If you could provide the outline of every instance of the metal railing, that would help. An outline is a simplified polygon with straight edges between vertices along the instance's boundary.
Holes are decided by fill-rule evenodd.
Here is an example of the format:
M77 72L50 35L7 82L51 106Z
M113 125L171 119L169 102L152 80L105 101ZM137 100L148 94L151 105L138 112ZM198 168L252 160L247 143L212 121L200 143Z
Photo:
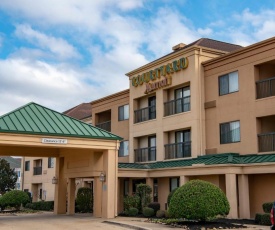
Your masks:
M149 107L148 107L137 110L134 111L134 115L135 115L134 119L134 123L137 123L153 119L157 118L156 117L156 106L151 106Z
M164 145L165 149L165 159L174 159L178 158L191 157L191 141L187 141L189 142L184 142L169 144Z
M33 175L42 175L42 167L34 167L33 170Z
M108 121L104 122L96 124L96 127L103 129L110 132L111 130L111 121Z
M170 101L164 103L164 116L167 116L179 113L190 111L190 96L186 97L185 97L177 99Z
M257 99L264 98L272 96L275 96L275 77L271 78L262 80L256 82L257 98Z
M155 161L156 159L156 147L151 147L147 148L143 148L137 149L134 150L135 154L135 162L140 162Z
M270 132L272 133L258 134L258 140L259 152L264 152L275 151L275 132Z

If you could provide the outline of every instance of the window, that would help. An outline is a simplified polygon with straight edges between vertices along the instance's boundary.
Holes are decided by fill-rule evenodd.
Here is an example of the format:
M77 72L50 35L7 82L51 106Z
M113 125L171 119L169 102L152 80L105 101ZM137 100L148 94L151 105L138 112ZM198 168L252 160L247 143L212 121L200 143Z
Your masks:
M186 87L175 90L175 113L179 113L183 112L190 111L190 86Z
M129 119L129 105L123 105L125 106L120 106L118 109L118 120L120 121Z
M170 192L176 188L179 187L179 178L178 177L176 178L170 178Z
M119 153L119 157L127 156L129 155L128 151L128 147L129 141L122 141L120 144Z
M39 190L39 199L43 200L42 199L42 191L44 190L40 189Z
M231 122L220 124L220 143L222 144L238 142L240 141L240 121L233 121L235 122Z
M49 157L48 160L48 168L54 168L54 158L53 157Z
M30 161L26 161L25 164L25 171L30 171Z
M20 173L20 171L16 171L18 179L19 178L20 178L21 171Z
M149 112L148 110L149 114L149 120L157 118L156 117L156 96L151 96L153 97L149 97L148 100Z
M124 181L124 196L128 196L129 194L129 181L130 180L126 179Z
M237 92L239 90L238 77L238 73L237 71L219 77L219 95L225 95L233 92Z

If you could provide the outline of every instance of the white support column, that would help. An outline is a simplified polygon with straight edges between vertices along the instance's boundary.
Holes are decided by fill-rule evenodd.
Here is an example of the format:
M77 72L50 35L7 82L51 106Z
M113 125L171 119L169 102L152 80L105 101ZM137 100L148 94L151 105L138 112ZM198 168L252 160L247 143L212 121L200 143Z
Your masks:
M75 214L75 187L76 189L75 182L75 178L69 178L68 191L68 203L67 214L71 215Z
M58 182L55 186L55 190L54 207L54 214L66 214L66 197L67 187L67 183L66 179L64 175L64 157L57 157L56 160L56 173L55 173L57 180L58 178Z
M227 174L225 175L226 183L226 195L230 205L230 211L228 215L228 218L238 218L238 214L237 199L237 187L236 174Z
M238 180L239 198L239 212L240 218L245 219L250 219L250 209L249 192L249 184L248 175L238 175Z

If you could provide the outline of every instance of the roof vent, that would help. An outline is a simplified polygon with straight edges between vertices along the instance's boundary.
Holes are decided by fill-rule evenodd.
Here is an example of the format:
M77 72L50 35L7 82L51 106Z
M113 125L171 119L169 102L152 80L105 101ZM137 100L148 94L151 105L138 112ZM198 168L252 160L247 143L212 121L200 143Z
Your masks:
M185 46L187 46L183 43L179 43L179 44L172 47L172 50L175 51L180 49L184 47Z

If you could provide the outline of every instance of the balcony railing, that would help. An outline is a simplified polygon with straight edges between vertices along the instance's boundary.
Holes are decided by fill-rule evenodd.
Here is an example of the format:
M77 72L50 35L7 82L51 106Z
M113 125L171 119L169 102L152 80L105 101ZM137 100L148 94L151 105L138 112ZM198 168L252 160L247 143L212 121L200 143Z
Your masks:
M191 157L191 141L187 141L189 142L184 142L169 144L164 145L165 149L165 159L174 159L178 158Z
M167 116L179 113L190 111L190 96L182 98L181 98L170 101L164 103L164 116Z
M155 161L156 159L156 147L151 147L147 148L143 148L137 149L134 150L135 154L135 162L140 162Z
M261 80L256 82L257 95L257 99L264 98L272 96L275 96L275 77L273 78L272 78Z
M156 117L156 106L152 106L148 107L137 110L134 111L135 119L134 117L134 122L137 123L153 119L157 118Z
M259 152L264 152L275 151L275 132L271 132L273 133L258 134L258 140Z
M111 130L111 121L108 121L104 122L96 124L96 127L103 129L110 132Z
M33 170L33 175L42 175L42 167L34 167Z

